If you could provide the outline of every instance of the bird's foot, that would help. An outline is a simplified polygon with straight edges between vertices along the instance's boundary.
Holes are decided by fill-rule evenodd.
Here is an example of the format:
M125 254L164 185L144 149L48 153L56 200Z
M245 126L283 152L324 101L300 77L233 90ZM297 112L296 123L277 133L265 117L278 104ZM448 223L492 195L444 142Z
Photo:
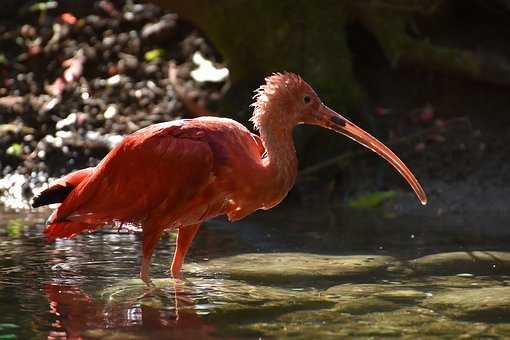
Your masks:
M150 277L148 272L142 270L140 273L140 279L150 288L154 288L156 287L154 283L152 281Z
M149 298L154 297L156 292L160 289L154 286L155 287L149 287L149 290L145 292L139 296L135 299L137 301L142 300L146 298Z
M140 274L140 278L147 286L148 290L141 295L136 298L136 300L141 300L145 298L147 298L154 297L155 293L159 293L159 287L158 289L154 283L153 283L148 274L148 273L141 272Z

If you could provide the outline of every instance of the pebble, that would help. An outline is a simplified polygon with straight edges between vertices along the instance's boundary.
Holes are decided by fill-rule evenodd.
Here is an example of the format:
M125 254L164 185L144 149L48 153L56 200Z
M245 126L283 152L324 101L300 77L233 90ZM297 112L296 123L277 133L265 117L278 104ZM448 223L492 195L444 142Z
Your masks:
M77 114L75 113L71 113L64 119L58 121L55 126L57 130L60 130L64 128L65 127L75 124L77 118Z
M114 117L118 114L118 110L117 106L114 105L110 105L103 114L104 118L106 119L110 119Z

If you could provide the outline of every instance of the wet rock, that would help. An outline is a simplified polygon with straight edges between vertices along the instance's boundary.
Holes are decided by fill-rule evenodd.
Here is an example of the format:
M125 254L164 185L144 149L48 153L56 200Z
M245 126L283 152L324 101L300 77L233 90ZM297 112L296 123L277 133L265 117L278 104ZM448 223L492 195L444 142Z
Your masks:
M440 337L451 336L467 338L478 338L484 334L487 334L487 325L482 324L458 322L448 319L439 319L431 320L420 327L418 334L425 334L431 336Z
M373 313L366 316L363 321L369 324L376 329L380 327L397 329L401 331L402 335L409 339L424 338L428 336L435 338L449 338L462 336L468 338L473 337L477 338L488 334L489 325L477 323L471 323L450 319L427 309L419 307L409 307L387 312L377 313Z
M510 270L510 252L482 251L473 251L471 252L456 252L435 254L426 256L410 261L409 265L413 268L415 272L423 274L453 274L466 273L484 275L503 273L508 273Z
M487 332L490 336L495 337L502 337L500 336L510 337L510 323L507 323L503 324L497 324L495 325Z
M352 314L366 314L374 312L380 312L396 310L402 307L398 304L393 302L378 298L374 297L366 297L368 298L355 299L348 301L338 303L337 310L340 312Z
M291 337L298 339L322 338L327 339L350 338L379 338L418 334L417 328L426 323L434 320L432 316L422 315L414 310L408 311L397 311L380 313L376 312L366 314L362 313L356 314L344 313L334 309L324 309L320 310L308 310L291 312L269 321L256 323L245 327L251 330L260 332L268 337L283 338Z
M273 319L244 326L240 329L247 329L261 333L268 337L283 338L292 337L298 339L323 338L327 339L350 338L393 338L397 337L406 339L429 338L433 339L440 338L470 338L499 337L508 335L508 324L489 325L482 323L473 323L451 319L437 314L428 309L417 307L409 307L390 311L386 311L354 314L342 313L335 309L307 310L291 312Z
M391 286L387 285L379 284L354 284L348 283L331 287L326 290L325 293L329 297L342 299L343 298L352 298L365 297L391 289Z
M140 304L156 308L166 305L169 300L169 295L174 295L177 290L180 296L193 300L198 304L198 308L202 305L207 306L208 313L223 317L230 315L240 317L245 314L256 315L270 312L283 314L290 311L311 308L330 307L334 304L325 299L315 290L308 291L287 289L258 285L251 285L240 281L212 279L189 278L186 283L176 281L172 279L157 279L152 282L160 291L153 294L147 294L147 286L139 279L127 280L105 290L101 294L101 298L113 302L136 301L138 298Z
M415 303L427 297L427 293L408 288L403 288L398 284L344 284L331 287L324 292L324 295L334 301L339 301L337 307L340 311L353 314L365 314L373 312L390 311L405 307L405 305Z
M423 303L424 306L441 312L451 317L461 319L491 322L510 322L510 287L503 287L494 287L471 289L453 289L438 293L427 299Z
M372 274L384 272L387 267L394 261L393 257L373 255L353 255L347 256L321 255L305 253L262 253L260 254L245 254L216 259L189 267L188 270L221 274L232 278L246 280L254 280L260 282L296 283L296 281L315 281L319 279L325 279L346 280L365 277Z
M253 331L257 331L269 337L282 338L288 337L291 333L296 339L319 338L338 338L341 336L348 336L348 331L344 328L354 319L350 315L333 310L324 309L319 311L306 310L287 313L277 318L267 322L260 322L244 327Z
M426 293L419 291L411 289L396 289L398 290L393 290L376 293L373 295L380 299L390 301L405 303L410 303L418 301L424 299L428 296Z
M489 276L476 276L468 277L460 276L454 275L456 276L430 276L420 277L413 280L415 286L428 291L434 291L438 289L459 288L476 288L491 287L500 285L502 283L499 279Z

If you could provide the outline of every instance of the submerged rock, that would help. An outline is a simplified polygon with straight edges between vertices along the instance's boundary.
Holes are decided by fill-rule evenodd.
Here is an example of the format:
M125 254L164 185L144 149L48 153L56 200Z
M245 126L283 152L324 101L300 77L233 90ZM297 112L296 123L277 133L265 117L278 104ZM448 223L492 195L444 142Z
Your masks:
M378 293L391 289L391 285L377 284L354 284L349 283L345 284L338 285L328 288L324 293L334 299L336 298L340 299L351 298L357 298L369 296Z
M153 282L158 289L152 291L141 281L137 279L123 281L103 291L100 298L113 310L115 305L125 305L129 308L153 308L168 314L170 319L179 313L187 313L189 319L196 314L195 322L215 326L215 331L225 337L240 338L246 337L293 338L299 339L351 337L402 337L406 338L439 337L500 337L510 335L510 324L508 318L510 307L510 287L502 286L502 278L445 276L401 278L401 281L354 284L350 283L336 285L325 290L277 287L273 284L252 284L231 279L189 277L185 280L157 279ZM476 283L483 287L478 289Z
M402 308L396 303L375 297L365 297L367 298L355 299L346 302L342 302L337 305L337 310L340 312L352 314L356 315L359 314L367 314L375 312L382 312L396 310Z
M239 281L216 279L209 279L191 278L184 281L169 279L160 279L152 280L157 290L150 292L143 281L137 279L127 280L108 288L101 293L101 298L114 303L124 303L128 301L137 301L137 303L155 308L163 308L170 303L173 308L174 299L170 297L177 295L177 299L189 301L188 305L197 310L208 311L204 314L235 315L253 315L272 312L283 313L288 311L325 306L330 307L332 303L320 295L318 291L312 290L297 290L258 285L252 285Z
M335 301L339 301L336 308L341 312L353 314L366 314L376 312L392 311L403 308L410 304L417 304L418 301L427 297L426 293L409 288L404 288L399 284L345 284L332 287L325 291L326 296Z
M484 251L474 251L470 252L455 252L434 254L426 256L410 261L409 264L417 273L426 274L450 274L454 275L459 273L466 274L477 274L481 275L502 274L510 272L510 252Z
M480 321L493 322L510 322L510 287L506 286L494 287L471 289L454 289L441 292L424 301L424 306L440 311L449 316L455 318Z
M374 338L399 337L411 339L422 338L456 338L460 337L475 338L508 335L506 325L489 325L481 323L473 323L449 319L423 308L410 307L402 309L377 311L366 313L348 314L331 309L297 311L288 313L269 321L258 322L241 326L244 330L248 329L268 337L280 338L307 339L322 338L326 339L351 338Z
M417 285L419 285L422 289L430 291L434 291L452 288L468 288L468 289L480 287L480 288L497 286L501 284L500 278L496 277L488 276L480 276L466 277L460 276L454 275L456 276L424 276L414 279Z
M321 280L342 280L359 279L375 273L385 272L386 268L394 261L393 257L374 255L351 255L347 256L331 255L323 255L304 253L253 253L215 259L207 262L188 267L193 272L207 272L225 275L233 279L247 280L260 282L283 283L295 283L299 281L312 281L316 284Z
M427 293L411 289L399 289L395 290L387 291L384 292L376 293L375 296L383 300L404 303L412 303L424 299L428 296Z

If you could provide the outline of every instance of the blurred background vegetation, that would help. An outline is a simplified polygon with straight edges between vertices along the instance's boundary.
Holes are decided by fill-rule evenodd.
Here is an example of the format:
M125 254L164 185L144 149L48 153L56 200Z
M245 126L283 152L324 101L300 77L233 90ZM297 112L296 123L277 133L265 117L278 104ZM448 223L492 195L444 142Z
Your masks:
M489 192L487 200L492 206L509 195L503 188L510 174L507 164L509 131L510 46L507 42L510 31L510 1L403 0L273 1L226 0L82 1L33 1L5 0L0 23L0 160L4 193L14 194L13 183L22 181L21 195L30 196L33 189L50 176L58 176L72 169L93 165L124 135L152 123L211 112L246 122L251 113L249 106L253 92L269 73L286 70L298 73L316 88L323 100L392 147L416 173L439 206L478 206L479 192ZM389 190L404 184L383 161L340 137L313 127L299 127L295 133L302 171L294 197L311 204L349 200L351 206L375 205L396 197ZM212 70L208 76L196 71L203 67Z

